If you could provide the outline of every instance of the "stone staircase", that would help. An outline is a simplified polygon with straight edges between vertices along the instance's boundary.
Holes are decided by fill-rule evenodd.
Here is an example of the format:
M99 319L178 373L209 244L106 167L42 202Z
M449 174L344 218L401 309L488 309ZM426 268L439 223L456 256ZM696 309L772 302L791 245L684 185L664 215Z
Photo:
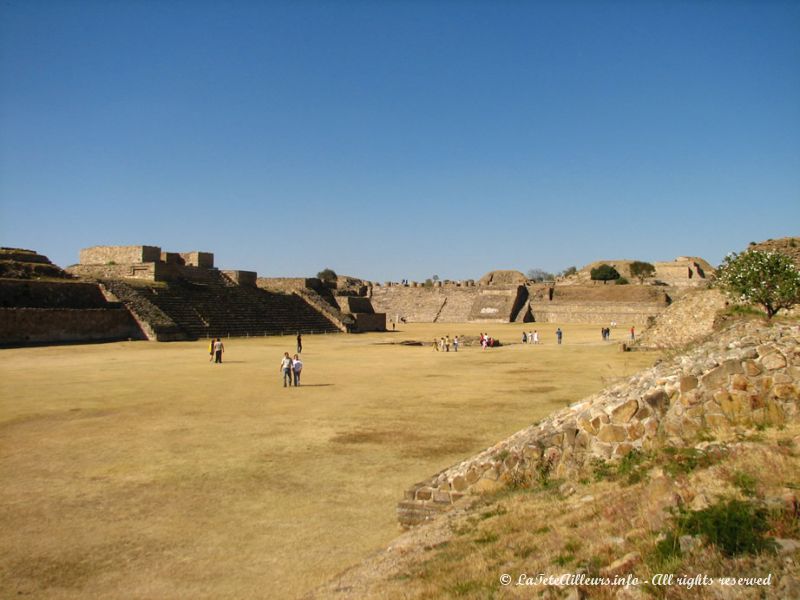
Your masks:
M201 282L183 280L172 282L164 286L144 285L128 286L125 297L119 298L128 305L137 304L150 306L157 309L157 313L164 315L190 338L263 336L293 333L319 333L340 331L335 324L297 295L273 293L258 288L234 285L224 274L219 273ZM113 291L115 286L106 282L107 287ZM136 297L132 298L131 289Z

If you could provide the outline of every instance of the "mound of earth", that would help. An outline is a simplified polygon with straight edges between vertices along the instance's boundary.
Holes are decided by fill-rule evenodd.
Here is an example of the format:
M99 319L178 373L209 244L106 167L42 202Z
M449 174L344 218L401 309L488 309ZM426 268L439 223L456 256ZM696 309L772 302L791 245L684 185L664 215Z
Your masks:
M32 250L2 247L0 251L0 278L15 279L56 278L64 279L73 277L55 265L46 257Z
M496 270L488 273L479 280L479 285L524 285L527 281L527 277L521 272L514 270Z

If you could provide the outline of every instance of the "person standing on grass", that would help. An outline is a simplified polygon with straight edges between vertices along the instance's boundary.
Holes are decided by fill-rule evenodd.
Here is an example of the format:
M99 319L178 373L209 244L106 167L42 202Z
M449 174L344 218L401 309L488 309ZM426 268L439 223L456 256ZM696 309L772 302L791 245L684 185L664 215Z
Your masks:
M556 332L557 342L559 346L560 344L561 346L562 342L563 333L559 326Z
M449 335L445 337L445 351L448 352L450 351L450 340Z
M630 337L631 341L635 341L635 327L633 326L631 326L630 333Z
M522 334L522 343L525 344L526 344L528 339L525 331L523 331Z
M224 346L220 338L217 338L213 345L214 352L215 356L215 363L222 363L222 355L224 351Z
M300 333L301 332L298 332L297 337L297 352L298 354L302 352L302 337Z
M211 338L209 345L209 362L212 362L214 359L214 349L215 339Z
M298 354L295 354L293 359L292 366L294 378L294 386L296 387L300 385L300 377L303 366Z
M454 352L457 352L458 350L459 342L459 338L456 334L456 336L454 336L453 344Z
M280 370L283 374L283 383L284 387L291 387L293 378L292 371L293 373L293 367L292 360L288 352L285 352L282 361L281 359Z

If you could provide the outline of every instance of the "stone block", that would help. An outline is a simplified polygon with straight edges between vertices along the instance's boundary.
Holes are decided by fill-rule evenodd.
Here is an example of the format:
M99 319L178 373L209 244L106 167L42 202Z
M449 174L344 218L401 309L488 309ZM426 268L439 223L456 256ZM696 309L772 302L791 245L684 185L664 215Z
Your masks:
M418 500L422 500L426 501L431 499L434 491L430 488L422 488L417 490L414 499Z
M641 421L634 421L627 426L627 433L628 439L633 440L637 440L644 436L645 431L645 427Z
M760 375L762 371L761 367L753 360L745 360L743 364L744 373L750 377L754 377Z
M635 419L640 421L649 417L652 415L652 410L646 405L641 405L634 417Z
M772 371L786 367L787 363L785 358L781 353L775 352L766 356L761 359L761 363L764 368L769 371Z
M480 472L474 468L470 468L466 475L466 482L470 485L475 483L480 477Z
M720 365L702 376L700 381L705 388L711 391L726 387L727 387L729 374L724 366Z
M645 403L651 407L654 410L658 412L665 412L669 406L669 396L663 390L659 390L648 395L644 399Z
M731 385L734 390L738 390L743 391L747 390L749 381L744 375L740 374L734 374L731 379Z
M602 426L596 438L603 442L620 442L627 439L627 433L624 427L618 425L611 424Z
M684 393L694 389L698 386L699 382L698 378L692 375L681 377L680 384L680 392Z
M723 369L726 373L730 375L739 374L743 373L743 369L740 360L736 359L728 359L721 365Z
M592 426L595 430L595 431L599 431L603 425L608 423L609 419L607 415L602 414L593 418L591 422Z
M451 504L451 497L450 493L442 490L436 490L433 495L433 502L440 504Z
M637 400L630 400L612 410L611 415L611 422L615 424L623 424L628 422L636 413L639 407Z
M461 476L457 476L452 480L451 485L451 489L460 492L466 489L468 485L466 478Z

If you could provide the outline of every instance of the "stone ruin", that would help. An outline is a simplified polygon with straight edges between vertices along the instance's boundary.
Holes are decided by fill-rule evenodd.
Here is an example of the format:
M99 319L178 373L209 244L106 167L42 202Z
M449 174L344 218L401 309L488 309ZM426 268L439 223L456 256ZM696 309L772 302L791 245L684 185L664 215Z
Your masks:
M385 330L385 316L374 311L366 294L346 302L324 297L306 285L308 280L292 289L271 289L254 271L217 269L211 252L167 252L156 246L96 246L80 250L80 263L62 271L35 253L23 250L0 253L0 267L6 278L0 280L0 344L15 344L124 339L148 339L162 341L217 337L374 330ZM71 283L32 281L22 283L15 280L46 268L53 269ZM25 258L25 269L5 267L18 262Z
M739 426L778 425L800 418L800 326L794 325L746 322L737 324L689 352L633 376L629 380L579 401L476 455L448 468L409 488L397 506L397 518L404 528L430 521L465 496L498 489L512 481L535 480L538 472L545 470L560 478L578 478L585 475L593 460L616 460L635 450L648 450L660 445L691 446L697 443L703 431L709 430L721 439L735 435Z
M706 287L716 271L707 261L698 257L679 257L672 261L664 261L652 263L655 269L655 275L644 282L644 284L666 286L676 288L685 288ZM591 270L603 264L607 264L613 267L634 286L640 281L632 274L630 268L634 260L606 260L592 262L581 269L574 275L558 282L562 285L603 285L603 282L596 282L591 280Z

